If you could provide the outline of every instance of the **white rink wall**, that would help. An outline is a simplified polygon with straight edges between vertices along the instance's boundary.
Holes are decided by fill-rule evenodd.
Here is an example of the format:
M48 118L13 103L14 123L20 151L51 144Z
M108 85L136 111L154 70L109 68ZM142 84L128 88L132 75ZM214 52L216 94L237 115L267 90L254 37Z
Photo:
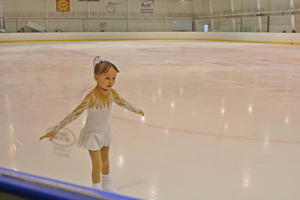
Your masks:
M300 0L156 0L151 9L150 13L144 12L141 6L144 1L140 0L125 0L71 1L69 12L56 12L56 0L0 0L0 21L3 20L3 25L6 32L33 32L27 27L28 21L43 27L48 32L131 32L164 31L204 31L204 25L209 25L209 32L278 32L280 33L284 31L289 32L293 30L300 32Z
M296 33L243 33L229 32L225 33L219 32L212 33L192 32L185 32L187 33L179 32L114 32L84 33L74 32L64 33L59 32L55 33L4 33L0 34L0 43L11 42L22 42L45 41L75 41L104 40L206 40L229 41L248 42L283 43L287 43L300 44L300 34Z

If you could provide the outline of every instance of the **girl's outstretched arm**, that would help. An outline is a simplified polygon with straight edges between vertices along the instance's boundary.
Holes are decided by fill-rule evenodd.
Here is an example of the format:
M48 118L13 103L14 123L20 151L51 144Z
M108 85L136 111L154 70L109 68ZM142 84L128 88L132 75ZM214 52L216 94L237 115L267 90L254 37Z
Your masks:
M143 116L144 116L144 112L140 109L138 109L133 106L124 99L119 96L117 92L113 89L112 88L112 92L114 100L115 103L124 108L135 113L140 114Z
M78 118L79 115L88 107L90 100L91 93L89 93L84 99L81 103L73 112L68 115L60 122L46 134L41 137L40 136L40 140L44 139L45 138L50 138L51 141L55 136L58 131L71 122Z

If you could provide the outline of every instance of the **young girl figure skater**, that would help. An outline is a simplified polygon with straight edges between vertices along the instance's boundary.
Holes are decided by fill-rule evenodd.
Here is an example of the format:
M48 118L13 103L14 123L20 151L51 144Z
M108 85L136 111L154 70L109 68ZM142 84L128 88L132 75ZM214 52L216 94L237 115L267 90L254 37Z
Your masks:
M125 100L119 96L117 92L112 88L115 82L116 76L119 71L117 67L107 60L98 56L93 59L94 72L94 76L97 83L97 86L89 92L78 107L63 120L46 134L39 138L41 140L48 137L51 141L56 136L57 132L69 123L76 119L83 111L87 109L87 119L85 124L80 133L78 145L88 149L92 164L92 182L94 188L115 193L116 191L112 184L110 174L109 151L111 140L110 126L108 120L113 102L133 112L144 116L144 112L140 109L138 109L131 105Z

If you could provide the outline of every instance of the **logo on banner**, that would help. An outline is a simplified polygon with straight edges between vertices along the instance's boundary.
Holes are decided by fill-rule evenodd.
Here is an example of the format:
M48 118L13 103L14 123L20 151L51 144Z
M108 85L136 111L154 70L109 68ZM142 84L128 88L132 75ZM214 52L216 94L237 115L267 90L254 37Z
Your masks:
M155 0L140 0L140 12L143 13L153 13L154 1Z
M70 10L70 0L56 0L56 8L57 12L69 12Z
M123 3L119 2L111 2L111 1L107 3L106 8L106 12L110 14L115 14L117 10L117 6L119 6Z
M115 2L108 2L106 6L106 12L112 14L116 13L116 11L117 7Z

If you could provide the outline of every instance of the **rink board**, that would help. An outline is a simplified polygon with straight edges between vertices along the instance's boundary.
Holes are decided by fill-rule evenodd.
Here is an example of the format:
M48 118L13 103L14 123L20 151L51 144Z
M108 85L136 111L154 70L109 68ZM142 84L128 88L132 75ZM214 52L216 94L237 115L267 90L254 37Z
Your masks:
M5 168L0 168L0 199L28 200L38 199L65 200L72 200L76 199L87 200L113 200L111 199L120 200L133 200L136 198L132 198L120 195L95 190L91 188L81 186L65 182L47 178L13 170Z

